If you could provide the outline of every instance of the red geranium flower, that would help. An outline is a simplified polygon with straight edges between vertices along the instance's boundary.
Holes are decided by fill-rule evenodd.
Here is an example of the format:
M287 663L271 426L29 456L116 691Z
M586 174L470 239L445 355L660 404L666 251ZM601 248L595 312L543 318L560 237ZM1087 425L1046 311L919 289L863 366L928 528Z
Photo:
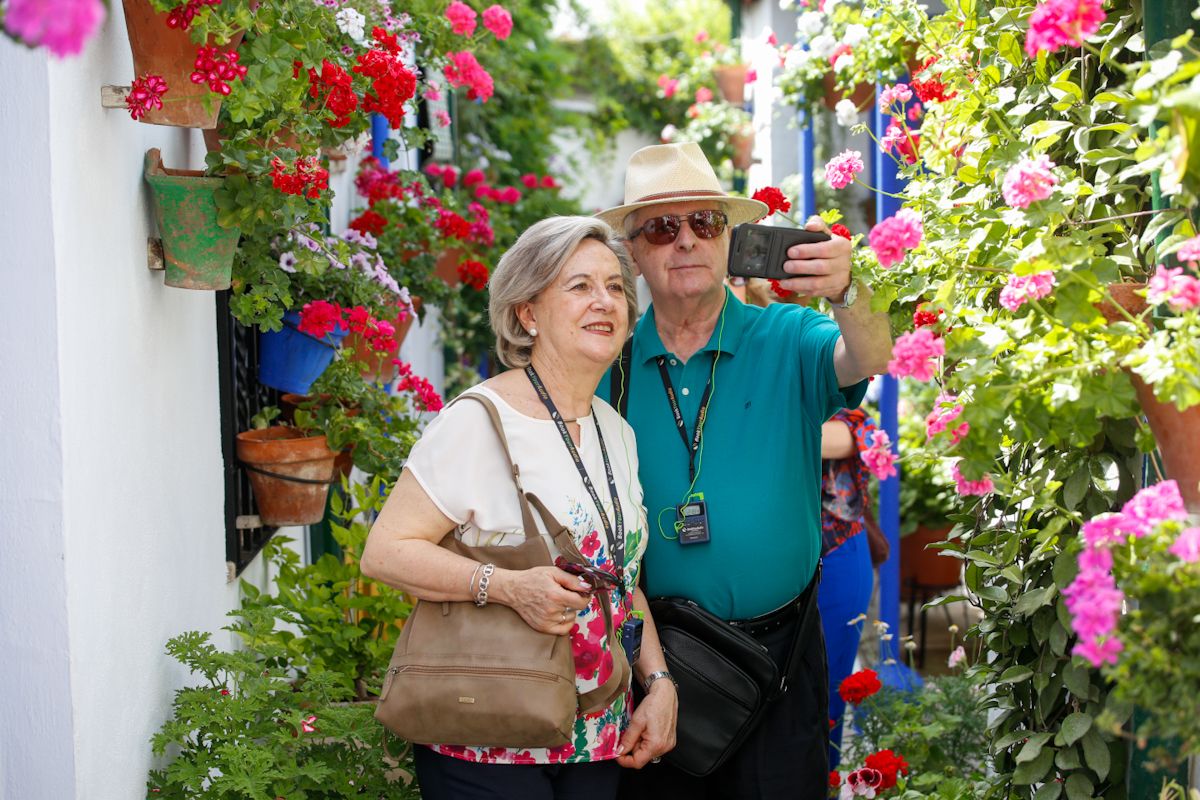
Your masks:
M879 771L884 778L879 788L884 789L893 788L896 784L898 774L908 775L909 769L908 765L903 757L895 754L889 748L867 756L864 760L864 767Z
M368 233L375 237L379 236L388 223L386 218L380 214L372 210L367 210L358 217L349 223L349 227L362 233Z
M852 235L850 231L846 226L839 223L836 223L831 226L831 234L842 237L848 240L852 239Z
M867 669L854 673L843 680L839 686L839 694L843 700L854 705L858 705L866 698L878 692L882 685L878 678L877 673L873 670Z
M752 199L765 203L768 207L768 216L777 212L787 213L791 208L791 204L781 190L775 187L768 186L758 190L752 195Z
M489 273L487 267L482 263L476 260L464 260L458 264L457 269L458 276L461 281L475 289L481 291L485 288Z
M835 770L829 773L828 783L830 788L838 788L841 784L841 774Z
M139 120L143 115L151 110L163 108L162 96L167 92L168 87L165 81L160 75L148 74L134 80L126 99L126 106L133 120Z

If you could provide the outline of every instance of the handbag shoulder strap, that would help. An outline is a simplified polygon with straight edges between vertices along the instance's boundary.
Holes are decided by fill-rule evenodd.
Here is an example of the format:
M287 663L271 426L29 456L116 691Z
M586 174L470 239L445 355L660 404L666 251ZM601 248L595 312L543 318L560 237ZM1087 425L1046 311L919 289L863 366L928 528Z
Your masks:
M454 402L464 399L469 399L479 402L486 410L503 448L505 456L510 465L512 478L516 488L521 511L523 525L526 536L536 535L540 537L529 502L520 480L520 469L512 456L499 414L498 410L490 399L477 393L465 393L456 398ZM549 522L545 516L547 510L543 516L543 520L547 525L547 530L553 537L555 528L550 527Z

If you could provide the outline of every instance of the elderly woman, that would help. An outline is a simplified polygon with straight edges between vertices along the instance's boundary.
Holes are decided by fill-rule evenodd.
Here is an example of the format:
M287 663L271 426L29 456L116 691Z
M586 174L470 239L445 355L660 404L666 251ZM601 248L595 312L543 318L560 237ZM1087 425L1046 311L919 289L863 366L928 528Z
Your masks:
M646 690L645 698L630 716L630 695L623 690L606 709L576 717L571 743L557 748L465 747L452 742L415 747L415 766L423 798L614 798L622 766L640 768L674 746L676 695L637 579L647 528L632 430L604 400L593 396L600 378L618 356L637 310L631 264L623 244L603 221L583 217L555 217L531 226L501 259L491 279L489 309L500 361L513 368L467 391L487 397L496 406L525 490L542 498L553 515L568 527L581 554L594 566L619 578L610 596L616 626L636 610L645 618L640 658L631 666ZM437 545L454 528L465 545L523 543L521 508L508 476L511 471L485 409L475 401L459 401L444 410L427 428L368 537L361 564L363 573L431 602L477 600L480 564ZM579 695L595 690L612 672L601 602L576 576L551 565L521 570L494 569L487 584L486 601L510 606L534 630L571 637ZM551 408L566 422L564 430L552 419Z

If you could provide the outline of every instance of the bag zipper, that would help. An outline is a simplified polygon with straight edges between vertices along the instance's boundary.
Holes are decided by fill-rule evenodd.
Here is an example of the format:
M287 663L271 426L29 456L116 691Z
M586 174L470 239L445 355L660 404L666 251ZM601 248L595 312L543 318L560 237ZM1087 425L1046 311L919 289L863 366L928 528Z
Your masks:
M736 703L741 707L753 712L753 708L745 704L744 698L740 698L733 695L722 685L708 678L708 676L698 671L691 669L681 661L678 661L681 671L685 671L690 674L713 690L730 700ZM664 646L661 648L665 659L670 652L668 648Z
M398 667L390 667L387 674L396 675L405 672L426 675L446 674L463 675L496 676L525 678L553 683L563 680L557 673L515 668L469 667L444 667L417 665L406 665Z

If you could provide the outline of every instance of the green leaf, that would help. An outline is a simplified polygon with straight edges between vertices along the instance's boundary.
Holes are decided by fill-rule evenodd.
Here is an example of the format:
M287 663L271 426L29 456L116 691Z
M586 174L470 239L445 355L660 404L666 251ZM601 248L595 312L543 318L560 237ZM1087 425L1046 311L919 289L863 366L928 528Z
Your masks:
M1076 697L1082 700L1087 700L1090 692L1090 680L1088 670L1073 664L1069 664L1063 668L1063 673L1064 683L1070 692Z
M1014 613L1021 615L1030 615L1049 602L1057 591L1055 586L1051 585L1025 592L1018 600L1014 608Z
M1077 772L1067 778L1065 785L1066 793L1069 800L1089 800L1093 797L1094 787L1091 780L1083 773Z
M1015 683L1027 680L1033 675L1033 670L1026 666L1018 665L1006 669L996 682L1000 684L1011 683Z
M1068 745L1074 744L1077 741L1091 728L1093 720L1091 716L1082 712L1074 712L1064 719L1061 727L1061 731L1064 742Z
M1022 764L1036 759L1040 754L1044 745L1048 741L1052 734L1048 732L1040 732L1031 735L1018 752L1015 758L1016 764Z
M1063 502L1065 507L1071 510L1077 509L1089 487L1091 476L1086 468L1080 468L1084 465L1078 465L1065 483L1063 490Z
M1111 765L1110 753L1107 744L1096 729L1092 727L1083 738L1081 742L1086 763L1095 772L1100 780L1104 780L1108 775Z
M1062 784L1056 781L1050 781L1043 784L1033 796L1033 800L1055 800L1060 796L1063 786Z
M1019 67L1023 65L1025 58L1020 45L1015 35L1008 32L1000 33L997 44L997 50L1002 57L1015 67Z
M1034 760L1017 765L1012 778L1014 785L1029 785L1039 781L1045 776L1052 764L1055 751L1053 747L1045 746Z

